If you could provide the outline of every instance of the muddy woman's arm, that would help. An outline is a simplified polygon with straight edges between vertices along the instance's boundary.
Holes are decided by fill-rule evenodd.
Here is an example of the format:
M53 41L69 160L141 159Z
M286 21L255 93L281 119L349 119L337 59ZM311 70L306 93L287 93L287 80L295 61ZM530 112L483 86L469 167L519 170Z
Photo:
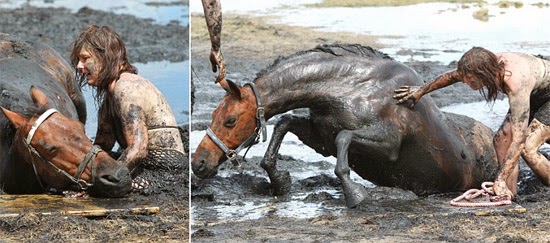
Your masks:
M493 186L494 192L497 195L508 195L513 197L513 193L510 189L513 185L508 185L507 183L508 179L518 165L521 152L524 146L527 133L529 116L530 114L530 93L527 88L523 88L518 91L508 93L510 111L511 135L511 142L506 153L504 161L500 166L500 170Z
M211 48L210 61L212 65L212 70L214 73L218 71L219 67L219 73L217 78L215 82L217 83L224 79L226 73L225 64L221 50L221 41L222 19L221 5L219 0L202 0L205 18L209 33L211 42Z
M398 99L398 103L403 103L409 100L413 101L410 107L413 108L415 104L419 101L422 96L433 91L450 85L462 80L461 75L456 70L452 70L441 75L437 77L433 80L427 83L422 86L403 86L400 88L395 90L395 94L392 98Z
M115 91L115 98L118 108L116 112L121 122L123 137L127 147L117 160L126 165L131 172L133 177L135 176L133 173L141 161L147 157L148 153L147 147L148 143L148 131L146 123L146 117L143 103L144 99L140 94L142 94L146 91L138 89L133 90L136 92L119 92ZM128 90L128 86L122 86L115 89L122 90Z

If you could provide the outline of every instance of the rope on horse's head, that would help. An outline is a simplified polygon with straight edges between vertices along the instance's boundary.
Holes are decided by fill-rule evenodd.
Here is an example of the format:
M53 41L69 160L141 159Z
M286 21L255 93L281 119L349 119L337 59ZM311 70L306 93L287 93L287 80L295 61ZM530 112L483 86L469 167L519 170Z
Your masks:
M511 205L512 203L511 199L508 195L502 196L490 196L494 194L492 187L494 182L482 182L482 189L471 189L454 199L449 202L451 206L460 207L491 207ZM474 202L470 201L473 200L481 195L483 195L491 200L485 201ZM461 200L466 200L469 202L464 202Z

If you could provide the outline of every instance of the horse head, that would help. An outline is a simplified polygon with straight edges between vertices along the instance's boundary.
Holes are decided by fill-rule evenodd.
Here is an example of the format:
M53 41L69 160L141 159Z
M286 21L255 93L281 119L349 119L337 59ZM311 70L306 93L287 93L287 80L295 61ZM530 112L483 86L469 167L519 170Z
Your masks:
M215 175L220 164L227 160L234 160L237 153L242 149L253 145L260 134L263 131L265 139L265 123L263 111L259 97L253 82L241 87L229 80L222 80L221 85L227 92L219 105L213 113L211 124L207 131L207 135L202 139L194 154L192 161L192 167L194 174L202 178L208 178Z
M129 171L124 165L114 160L105 152L93 145L85 133L84 126L80 121L70 119L50 107L47 96L35 87L31 87L31 97L40 112L46 110L44 113L30 117L2 108L3 113L14 125L19 135L16 139L15 143L21 142L27 148L21 149L30 155L25 157L30 159L36 176L39 183L44 189L53 188L60 190L70 189L75 190L86 190L91 196L108 197L122 197L131 190L131 179Z

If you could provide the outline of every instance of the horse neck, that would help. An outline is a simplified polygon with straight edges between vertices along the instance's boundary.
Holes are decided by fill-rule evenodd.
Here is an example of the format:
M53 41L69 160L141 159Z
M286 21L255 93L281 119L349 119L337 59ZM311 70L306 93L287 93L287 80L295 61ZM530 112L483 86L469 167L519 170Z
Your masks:
M307 80L307 82L299 80L288 80L277 82L271 82L268 80L260 78L255 81L262 103L265 109L266 118L268 119L273 116L279 114L295 109L300 108L312 107L320 97L326 97L325 93L329 94L331 85L330 79L323 79L322 82L316 82L322 80Z

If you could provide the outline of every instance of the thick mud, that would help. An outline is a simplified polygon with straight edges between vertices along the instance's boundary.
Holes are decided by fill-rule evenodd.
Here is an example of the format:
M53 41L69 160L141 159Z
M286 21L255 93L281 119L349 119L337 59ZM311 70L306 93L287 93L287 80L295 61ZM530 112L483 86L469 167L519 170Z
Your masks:
M126 199L135 203L159 207L159 213L151 215L135 215L127 213L112 213L103 217L89 218L77 216L41 215L29 208L25 214L14 217L0 217L0 237L1 241L28 242L184 242L189 240L188 175L188 162L187 158L171 170L146 172L151 184L164 186L129 194ZM70 44L82 28L89 24L106 25L110 26L122 36L125 41L131 62L160 61L164 60L180 62L188 59L188 26L183 26L178 22L171 22L165 25L156 24L150 19L143 19L128 15L108 13L84 7L75 13L63 8L46 8L24 7L16 9L0 9L0 32L19 36L24 39L44 42L55 48L63 57L68 58ZM184 124L182 131L185 148L188 148L188 127ZM185 1L172 4L189 4Z
M522 173L520 187L522 193L518 195L512 206L484 209L452 208L448 202L461 193L452 193L419 197L410 192L395 188L376 187L367 189L371 196L356 208L346 209L341 193L339 182L332 173L333 165L326 161L307 161L279 155L278 169L290 171L293 180L290 194L284 197L274 197L266 174L259 164L262 157L250 157L238 167L228 163L222 165L217 177L203 180L192 176L192 206L191 237L194 242L284 242L288 241L305 242L511 242L548 242L547 232L550 232L550 223L548 219L550 190L542 186L525 165L521 163ZM270 64L280 55L287 55L327 43L358 43L378 48L382 47L375 36L364 36L345 33L331 33L317 32L309 29L267 23L265 18L240 15L224 14L222 49L227 65L228 78L242 84L253 79L257 73ZM192 73L195 89L195 102L192 117L192 130L204 130L210 121L212 112L224 94L223 90L213 82L215 75L211 72L208 56L210 47L203 17L197 14L191 19ZM482 101L482 96L465 85L455 85L430 94L439 106L465 102ZM447 63L412 61L406 63L418 72L423 79L428 80L456 66L455 62ZM295 175L305 171L313 173L311 177L303 178ZM423 50L403 50L403 56L412 51L421 53ZM314 212L306 211L313 208Z

